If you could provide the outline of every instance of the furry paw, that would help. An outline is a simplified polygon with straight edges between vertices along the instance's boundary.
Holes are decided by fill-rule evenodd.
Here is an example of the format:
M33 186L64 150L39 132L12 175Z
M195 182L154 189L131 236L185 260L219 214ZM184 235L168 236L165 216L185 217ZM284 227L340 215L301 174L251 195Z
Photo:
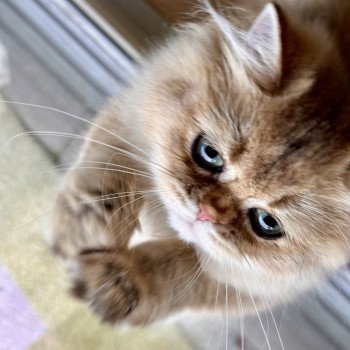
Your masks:
M88 302L93 311L100 316L103 321L114 324L124 321L132 323L131 316L139 305L142 292L140 287L137 287L140 283L133 272L131 262L128 252L118 253L102 250L97 251L87 251L83 252L74 264L73 273L73 283L72 292L75 296Z

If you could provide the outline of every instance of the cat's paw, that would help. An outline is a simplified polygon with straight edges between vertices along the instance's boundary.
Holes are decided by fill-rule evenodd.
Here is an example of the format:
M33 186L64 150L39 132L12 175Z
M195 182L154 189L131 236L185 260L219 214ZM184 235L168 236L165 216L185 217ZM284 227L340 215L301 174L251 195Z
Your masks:
M142 297L142 291L140 278L135 275L128 252L113 252L103 250L99 251L84 251L74 263L72 278L73 282L72 292L75 296L88 302L93 311L105 322L113 324L126 322L131 324L135 323L132 317L139 304Z

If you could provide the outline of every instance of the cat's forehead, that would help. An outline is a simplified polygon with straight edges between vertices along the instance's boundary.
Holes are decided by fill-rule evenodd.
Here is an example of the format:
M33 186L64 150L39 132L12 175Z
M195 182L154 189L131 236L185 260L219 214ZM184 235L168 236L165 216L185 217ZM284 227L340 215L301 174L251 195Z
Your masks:
M278 97L261 97L254 100L250 95L246 98L239 96L236 101L231 97L225 114L221 105L221 119L214 119L209 132L222 149L230 164L236 169L237 173L252 185L268 188L285 186L289 187L306 186L307 182L313 183L316 179L325 180L328 175L334 174L334 168L347 159L346 155L350 148L350 131L349 104L347 100L339 97L330 99L311 91L309 94L297 99L289 99ZM206 126L210 128L210 117L207 117Z

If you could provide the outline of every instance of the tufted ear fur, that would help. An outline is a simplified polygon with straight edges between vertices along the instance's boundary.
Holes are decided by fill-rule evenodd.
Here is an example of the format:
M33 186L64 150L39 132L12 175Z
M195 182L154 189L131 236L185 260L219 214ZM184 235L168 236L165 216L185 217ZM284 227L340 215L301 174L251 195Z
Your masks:
M207 1L207 10L224 36L234 55L245 67L248 72L261 87L266 90L273 90L281 84L282 72L282 52L281 23L279 11L275 5L271 3L266 4L248 31L243 31L236 28L224 17L214 10Z
M244 39L244 43L246 47L248 62L247 60L248 69L252 71L258 83L263 87L268 90L280 85L282 74L282 51L281 28L279 16L277 9L272 3L268 3L264 8L251 27Z

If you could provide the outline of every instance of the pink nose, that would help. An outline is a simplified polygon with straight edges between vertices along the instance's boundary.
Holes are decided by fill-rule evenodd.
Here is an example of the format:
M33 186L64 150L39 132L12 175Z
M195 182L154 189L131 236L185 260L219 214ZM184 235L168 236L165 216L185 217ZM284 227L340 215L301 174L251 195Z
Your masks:
M209 221L215 223L217 222L215 216L211 213L210 212L210 207L200 203L199 206L200 209L197 215L197 220L202 221Z

